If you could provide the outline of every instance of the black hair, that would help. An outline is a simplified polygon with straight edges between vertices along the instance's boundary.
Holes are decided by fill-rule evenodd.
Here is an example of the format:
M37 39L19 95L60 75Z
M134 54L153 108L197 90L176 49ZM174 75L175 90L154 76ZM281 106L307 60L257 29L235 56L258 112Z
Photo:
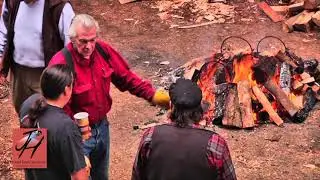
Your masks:
M201 105L200 105L193 108L183 108L174 106L172 111L170 114L170 118L174 124L178 127L182 127L182 128L194 123L199 123L203 116L203 110Z
M47 104L46 99L54 100L58 99L61 94L65 92L65 87L69 87L72 86L73 81L73 77L72 70L68 67L70 66L62 64L58 64L46 68L43 72L40 78L40 85L42 93L42 96L39 96L39 97L32 105L28 112L28 117L31 124L34 125L36 120L39 117L44 113L47 108Z

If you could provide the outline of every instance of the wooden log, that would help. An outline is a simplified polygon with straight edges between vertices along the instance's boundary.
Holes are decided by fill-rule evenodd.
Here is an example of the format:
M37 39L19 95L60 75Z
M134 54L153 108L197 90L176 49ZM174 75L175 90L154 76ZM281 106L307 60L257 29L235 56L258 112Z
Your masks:
M224 84L220 84L215 87L215 95L214 122L217 123L221 120L222 125L242 128L242 124L240 112L238 94L237 89L237 85L234 83L222 83Z
M313 10L317 8L317 6L319 6L320 4L320 0L304 0L304 4L303 5L304 9L309 10Z
M318 26L320 27L320 11L317 11L312 17L312 21Z
M258 100L262 105L265 111L268 112L269 116L270 116L270 120L271 120L277 124L279 126L283 124L283 121L276 112L273 108L272 106L263 92L257 86L253 86L252 89L254 94Z
M301 64L303 63L301 59L300 59L294 54L290 52L289 52L292 57L292 59L282 52L280 50L276 55L275 57L282 62L286 62L288 64L293 68L295 72L299 74L304 73L304 68ZM308 74L307 72L306 74Z
M272 9L266 2L262 2L258 3L259 8L274 22L278 22L283 20L285 18L281 15L280 15L274 11Z
M255 126L254 117L253 119L254 115L252 109L251 97L250 92L250 85L248 80L242 80L237 83L238 96L239 100L240 111L241 115L242 123L243 128L250 128Z
M311 75L305 72L304 71L301 75L300 73L300 77L303 79L301 80L306 79L311 77Z
M120 4L124 4L131 3L136 1L138 0L119 0Z
M285 62L290 65L294 68L295 68L299 67L287 56L282 52L280 50L276 55L275 57L279 59L281 62Z
M222 124L222 119L224 115L226 107L226 99L229 93L229 90L236 84L224 83L223 84L215 85L213 89L214 97L214 98L213 121L216 124Z
M294 105L298 108L301 109L303 108L303 102L304 96L302 94L296 95L291 94L290 93L289 98Z
M303 6L304 2L299 2L301 3L296 3L288 6L288 9L289 15L293 16L291 15L296 15L296 14L301 12L305 9L304 8Z
M293 89L295 90L299 90L297 91L301 90L304 85L305 84L303 84L299 81L298 80L294 80L293 83Z
M269 6L271 7L273 11L277 12L279 14L286 15L287 14L289 10L289 6Z
M311 23L312 17L315 13L316 12L311 12L304 10L306 11L304 11L298 15L298 17L295 22L294 20L294 24L293 26L294 30L306 32L310 32L311 30L310 21Z
M310 78L306 78L301 81L301 83L305 84L310 83L315 81L314 77L308 77Z
M272 80L268 80L263 84L266 89L271 93L272 93L275 98L286 110L290 115L290 116L294 116L298 111L299 109L296 107L294 105L289 99L286 94L285 94L283 90L281 90Z
M229 91L229 92L226 98L226 107L223 119L222 120L222 124L226 126L242 128L243 126L241 118L240 108L239 103L238 94L236 86L233 86Z

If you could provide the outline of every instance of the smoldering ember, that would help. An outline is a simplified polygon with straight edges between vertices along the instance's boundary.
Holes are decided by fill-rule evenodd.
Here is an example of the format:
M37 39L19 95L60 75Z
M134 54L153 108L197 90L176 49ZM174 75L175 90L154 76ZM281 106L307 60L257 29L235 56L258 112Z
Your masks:
M283 126L284 122L290 122L299 123L304 122L320 97L320 72L318 68L318 61L315 59L303 59L299 57L290 49L286 48L271 55L268 51L263 53L251 51L241 51L231 56L227 56L222 52L216 53L209 57L197 58L172 71L165 77L166 81L171 83L180 77L191 79L199 85L203 92L203 99L202 104L205 110L204 121L204 125L222 125L225 127L248 128L252 128L264 123L274 123L279 126Z

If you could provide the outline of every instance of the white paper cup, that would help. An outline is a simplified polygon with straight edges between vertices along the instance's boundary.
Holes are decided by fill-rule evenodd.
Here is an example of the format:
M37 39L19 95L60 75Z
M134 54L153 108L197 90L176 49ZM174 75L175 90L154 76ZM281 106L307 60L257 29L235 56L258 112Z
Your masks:
M89 127L89 118L88 120L89 114L85 112L79 112L74 115L74 118L77 122L77 124L81 132L82 138L85 140L89 139L91 135L91 131Z

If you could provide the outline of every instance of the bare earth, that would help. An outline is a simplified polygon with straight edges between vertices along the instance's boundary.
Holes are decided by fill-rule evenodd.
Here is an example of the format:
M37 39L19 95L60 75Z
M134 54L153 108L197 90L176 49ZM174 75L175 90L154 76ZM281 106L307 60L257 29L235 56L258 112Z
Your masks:
M235 22L226 24L216 24L190 29L169 28L170 24L166 22L162 22L157 15L158 10L151 8L155 1L144 1L121 5L115 0L104 1L72 0L76 12L89 13L99 20L101 27L101 37L110 43L126 57L130 65L137 73L153 82L155 85L159 85L159 78L155 73L159 71L163 72L167 69L177 67L194 58L210 54L219 50L222 40L231 35L245 37L255 49L258 40L268 35L273 35L281 38L289 48L304 58L315 58L320 59L320 48L319 33L301 33L295 32L290 34L283 32L280 23L273 23L264 15L258 11L255 4L237 0L233 2L237 5L236 9ZM263 125L253 130L232 130L215 127L215 130L227 140L235 166L238 179L242 180L265 179L315 180L320 178L320 108L319 103L304 124L294 124L286 123L284 129L271 124ZM114 101L112 111L108 114L111 124L111 151L110 180L130 180L132 166L142 131L133 131L132 126L152 120L164 119L166 116L156 116L159 109L150 105L146 102L127 93L123 93L113 88L111 93ZM7 180L12 179L16 180L23 179L23 171L12 169L10 161L11 155L12 129L18 127L17 119L9 98L0 100L0 180ZM240 21L241 18L253 18L251 22ZM169 61L170 65L158 65L162 61ZM128 21L128 17L134 19ZM143 63L149 60L149 64Z

